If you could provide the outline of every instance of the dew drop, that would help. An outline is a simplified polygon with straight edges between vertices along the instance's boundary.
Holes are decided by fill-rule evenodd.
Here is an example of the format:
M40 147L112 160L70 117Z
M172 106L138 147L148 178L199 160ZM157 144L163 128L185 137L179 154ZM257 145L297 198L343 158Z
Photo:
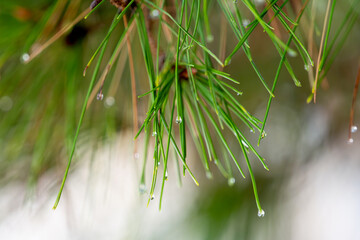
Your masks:
M103 93L101 92L100 91L97 95L97 100L102 101L104 97Z
M168 180L168 172L166 170L165 175L165 180Z
M232 177L228 179L228 184L229 186L233 186L235 183L235 178Z
M153 138L154 137L158 134L157 133L155 130L152 134Z
M309 70L309 66L310 65L306 64L305 63L304 68L307 72Z
M295 51L287 51L288 56L291 57L296 57L297 56L297 52Z
M250 129L251 134L252 133L254 133L256 132L252 129Z
M353 133L357 132L358 128L357 130L357 126L353 125L355 126L351 126L351 132Z
M214 36L212 35L208 35L206 39L208 43L209 43L213 42L214 38Z
M114 97L110 97L112 96L108 97L107 97L105 101L105 107L109 108L114 105L115 101Z
M0 110L6 112L11 110L13 106L13 102L11 98L8 96L4 96L0 98Z
M241 141L244 146L244 147L248 149L249 147L247 143L243 140L241 140Z
M347 142L348 144L352 144L354 142L353 138L349 138Z
M150 18L153 19L157 19L159 16L159 11L155 9L151 11L150 14Z
M263 131L261 137L261 138L265 138L267 135L265 131Z
M211 172L209 171L206 172L206 176L208 179L212 179L213 176Z
M254 0L255 6L262 6L265 2L265 0Z
M141 183L139 187L139 192L142 194L146 192L146 187L144 183Z
M258 217L264 217L265 215L265 211L262 209L258 211Z
M250 20L248 19L244 19L242 22L242 24L245 28L250 24Z
M158 161L157 165L160 166L160 161Z
M154 200L155 198L155 196L153 194L150 198L150 200Z
M231 58L227 63L226 65L230 65L232 61Z
M176 117L176 122L177 124L181 124L182 122L182 118L179 116Z
M24 53L21 57L21 61L24 63L27 63L30 59L30 55L28 53Z

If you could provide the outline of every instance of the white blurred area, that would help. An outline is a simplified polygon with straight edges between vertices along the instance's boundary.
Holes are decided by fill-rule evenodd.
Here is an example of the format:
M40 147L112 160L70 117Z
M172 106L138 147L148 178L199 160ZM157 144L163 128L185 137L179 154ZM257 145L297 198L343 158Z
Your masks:
M122 133L112 145L101 148L97 153L90 173L88 155L76 165L76 170L70 173L58 210L51 209L55 200L57 187L54 187L54 181L61 177L61 173L49 173L41 179L35 197L24 202L25 189L23 185L14 183L0 190L0 239L151 239L206 239L202 234L206 229L206 225L189 226L195 206L202 203L197 200L200 195L206 194L216 185L213 180L207 180L200 177L200 187L196 187L188 175L184 179L183 186L179 189L173 169L169 169L169 179L166 183L162 211L158 211L158 191L150 205L146 207L148 194L140 195L138 190L142 158L134 160L131 133ZM267 212L269 204L264 204L266 214L264 218L257 218L249 230L254 232L252 239L332 240L347 239L360 239L360 232L358 228L358 220L360 212L360 172L359 149L360 139L354 135L354 144L347 144L345 135L331 139L329 138L331 114L320 109L307 109L308 113L299 114L290 109L278 108L274 106L272 116L281 116L273 112L278 111L287 114L286 122L281 122L284 118L271 118L268 127L269 131L262 148L271 170L266 176L276 175L285 170L291 176L281 185L280 197L276 197L275 209ZM229 228L237 228L238 220L235 213L231 224L225 229L217 229L228 233L220 234L222 239L239 239L235 236L228 237ZM147 180L148 188L153 166L149 166ZM281 168L286 162L290 160L289 169ZM203 174L198 165L197 176ZM294 131L287 131L290 122ZM245 184L238 177L236 184ZM252 204L254 208L252 212L256 215L256 206Z
M316 156L316 160L298 169L288 187L286 192L289 203L286 212L291 230L291 239L297 240L304 239L325 239L329 240L348 239L360 239L359 222L358 217L360 213L360 181L359 142L356 143L357 146L348 146L344 140L332 143Z
M119 136L114 143L98 150L95 155L93 166L89 167L89 156L84 157L69 176L59 204L56 210L52 210L59 184L54 187L54 181L62 178L62 173L49 173L40 180L36 194L31 199L25 200L25 186L18 184L12 184L5 188L0 190L0 239L114 239L146 239L150 236L155 237L162 232L162 226L167 226L170 218L172 223L180 222L185 213L184 209L195 200L196 193L194 184L188 176L183 179L183 187L179 188L175 179L169 175L165 188L162 211L158 210L159 196L155 194L155 198L147 208L148 194L139 194L139 184L142 156L138 159L134 159L132 135L128 132ZM147 172L148 176L152 173L151 168ZM159 173L162 177L162 168ZM147 185L151 185L148 180Z

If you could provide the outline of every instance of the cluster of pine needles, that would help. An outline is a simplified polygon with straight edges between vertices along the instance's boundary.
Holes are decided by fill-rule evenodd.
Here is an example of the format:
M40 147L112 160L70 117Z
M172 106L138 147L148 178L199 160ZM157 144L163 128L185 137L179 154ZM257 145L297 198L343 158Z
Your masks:
M23 136L23 145L30 140L34 141L31 169L36 177L44 171L45 159L50 159L62 148L51 140L55 135L62 136L67 148L68 162L54 208L58 206L69 171L87 111L95 98L100 101L104 99L108 105L112 105L127 58L129 67L134 136L135 140L143 134L145 143L144 158L139 188L149 194L149 202L153 197L156 186L160 187L159 209L161 207L165 184L168 177L169 160L173 159L178 167L178 175L189 175L197 186L198 182L190 167L187 151L190 134L208 178L212 176L211 161L231 185L235 183L233 165L243 178L250 175L259 216L265 215L258 196L255 178L251 164L252 157L258 159L265 169L269 170L264 159L257 151L257 146L266 135L264 130L281 71L285 69L297 87L302 86L288 58L299 56L308 72L311 91L308 101L315 101L318 87L327 82L326 75L358 18L360 1L355 0L350 3L341 23L333 27L333 19L337 5L335 0L313 1L289 0L243 1L223 0L110 0L96 0L92 2L78 0L58 1L53 3L26 37L18 34L23 38L21 59L28 67L41 54L46 54L45 50L63 36L74 30L80 22L91 21L98 11L107 6L107 14L114 12L113 20L85 68L83 76L92 70L90 82L85 96L80 95L83 101L80 115L75 111L81 89L76 69L80 69L81 57L79 52L71 52L68 59L62 64L73 73L65 82L59 82L56 90L50 97L46 90L38 91L39 86L46 86L53 66L41 61L41 67L31 67L31 73L38 80L25 84L29 94L12 108L1 121L0 134L7 142L17 135ZM240 102L239 80L232 77L224 69L235 58L242 53L250 63L251 68L268 94L268 103L263 119L255 118ZM270 41L280 57L273 79L265 79L256 64L252 53L253 45L249 37L260 29L267 37L262 41ZM28 71L9 74L4 70L0 88L1 92L10 96L16 94L21 83L9 83L17 73L20 80ZM12 69L20 67L10 64L11 57L17 50L15 45L3 51L0 66ZM141 82L148 87L147 91L139 95L136 72L146 69L147 81ZM15 19L27 21L27 10L10 3L4 9L18 10ZM152 181L146 191L145 171L148 159L153 159ZM144 118L139 120L138 99L147 99L148 109ZM109 109L105 117L112 123L105 127L106 131L115 131L115 114ZM134 41L135 32L138 36L143 62L136 61ZM43 99L26 109L26 98L35 98L36 95ZM66 112L66 128L56 128L63 112ZM326 4L326 12L318 18L316 12L320 4ZM11 131L7 128L16 122L23 125L23 129ZM246 138L249 133L258 135L258 143L253 143ZM15 147L5 148L8 157L21 149ZM35 116L53 116L50 121L42 121L38 117L32 118L33 112ZM213 32L215 22L221 23L220 34ZM237 143L236 149L230 143L231 139L227 133L231 133ZM59 21L63 23L55 33L49 33ZM59 98L63 98L64 104L60 111L58 104ZM28 132L35 127L36 139ZM47 148L52 149L52 154L44 155ZM88 6L82 13L77 14L84 5ZM218 43L219 48L214 50L213 42ZM50 99L46 104L39 104L45 99ZM113 75L113 81L105 81ZM24 115L29 117L16 120ZM77 127L73 119L78 119ZM236 39L236 45L230 45ZM6 161L1 159L3 167ZM221 11L215 13L214 8Z

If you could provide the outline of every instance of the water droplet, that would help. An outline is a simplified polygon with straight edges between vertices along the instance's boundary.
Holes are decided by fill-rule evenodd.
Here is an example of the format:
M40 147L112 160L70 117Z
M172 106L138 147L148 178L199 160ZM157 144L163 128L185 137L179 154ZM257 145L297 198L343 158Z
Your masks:
M176 117L176 122L177 124L181 124L182 122L182 118L179 116Z
M153 19L157 19L159 16L159 11L156 9L155 9L151 11L150 14L150 18Z
M100 91L97 95L97 100L102 101L104 97L103 93L101 92Z
M213 42L214 38L214 36L212 35L208 35L206 39L208 43L209 43Z
M146 192L146 187L144 183L141 183L139 186L139 192L142 194Z
M297 52L295 51L287 51L288 56L291 57L296 57L297 56Z
M265 138L267 135L265 131L263 131L261 137L261 138Z
M13 103L12 99L8 96L4 96L0 98L0 110L4 111L5 112L6 112L12 109L13 105Z
M237 92L237 96L240 96L241 95L240 92Z
M256 132L252 129L250 129L251 134L252 133L254 133Z
M255 6L262 6L265 2L265 0L254 0Z
M356 127L355 125L351 127L351 132L353 133L357 132L358 129L357 126Z
M309 70L309 66L310 65L306 64L305 63L304 68L307 72Z
M258 217L264 217L265 215L265 211L262 209L258 211Z
M110 97L112 96L108 97L107 97L105 101L105 107L109 108L114 105L115 101L114 97Z
M244 19L242 22L242 24L245 28L250 24L250 20L248 19Z
M228 184L229 186L233 186L235 183L235 178L232 177L228 179Z
M158 161L157 165L160 166L160 161Z
M155 196L153 194L150 198L150 200L154 200L155 198Z
M352 144L354 142L353 138L349 138L347 142L348 144Z
M232 61L231 59L226 61L225 60L225 65L230 65Z
M21 62L26 63L30 60L30 55L28 53L24 53L21 57Z
M206 172L206 176L208 179L212 179L213 176L211 172L209 171Z
M153 138L154 137L158 134L157 133L155 130L152 134Z
M166 170L165 175L165 180L168 180L168 172Z
M244 147L248 149L249 147L247 143L243 140L241 140L241 141L244 146Z
M139 159L140 155L139 153L135 153L134 156L135 159Z

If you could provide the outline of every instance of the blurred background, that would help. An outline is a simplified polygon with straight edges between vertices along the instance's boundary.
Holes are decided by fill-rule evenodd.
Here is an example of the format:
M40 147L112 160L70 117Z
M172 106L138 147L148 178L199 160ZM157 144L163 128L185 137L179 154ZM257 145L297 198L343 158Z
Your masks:
M207 178L196 150L189 141L189 164L201 186L196 186L187 174L179 184L174 161L170 162L161 211L158 210L159 188L147 207L147 203L153 168L150 160L146 172L146 189L139 189L144 153L144 138L141 134L135 148L133 138L131 89L127 52L123 50L104 87L104 101L97 101L95 96L86 114L80 134L73 164L58 209L52 209L65 168L90 76L82 77L84 67L106 34L116 9L108 3L104 4L90 16L65 33L37 57L26 63L34 43L42 45L87 8L92 1L37 1L5 0L0 3L0 233L1 239L238 239L360 239L358 216L360 212L360 158L359 137L354 132L352 145L348 143L349 118L354 86L359 67L360 11L356 1L344 1L337 3L333 21L334 33L352 7L355 20L322 85L318 90L317 103L305 103L312 89L308 71L299 57L288 58L303 87L296 87L285 70L281 74L266 128L267 135L257 149L267 161L270 171L266 171L253 155L249 155L253 165L261 203L265 211L263 219L258 217L250 178L243 179L238 173L234 173L235 183L230 185L211 162L212 178ZM268 96L243 53L239 52L224 70L241 83L240 87L244 94L237 99L260 120L264 117ZM280 59L270 41L263 41L265 34L260 27L250 38L253 58L270 86ZM132 36L132 47L136 68L137 96L148 91L147 78L136 30ZM319 45L327 1L323 0L308 6L305 19L315 19L314 41ZM208 44L216 53L222 27L216 1L210 1L209 10L213 16L210 20L214 40ZM138 103L139 125L144 120L147 109L147 101L141 98ZM236 43L236 38L228 30L226 50L230 53ZM360 121L356 111L360 106L356 101L354 126ZM308 33L305 27L301 33L306 43ZM258 136L248 133L249 139L255 143ZM124 29L120 25L114 34L118 34ZM117 42L110 39L109 46L115 46ZM263 1L256 1L260 9ZM104 54L110 58L111 50Z

